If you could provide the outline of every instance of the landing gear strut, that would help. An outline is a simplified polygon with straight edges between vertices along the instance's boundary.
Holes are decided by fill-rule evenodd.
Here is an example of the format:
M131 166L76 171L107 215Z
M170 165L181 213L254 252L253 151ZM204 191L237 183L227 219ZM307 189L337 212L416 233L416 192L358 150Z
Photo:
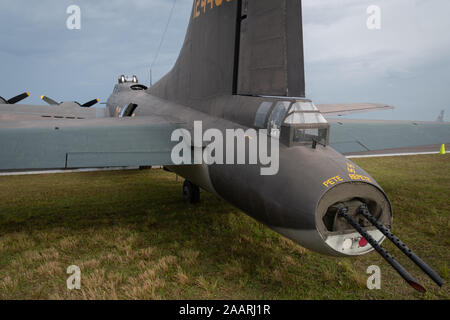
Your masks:
M192 203L192 204L197 203L200 201L200 189L198 186L187 180L185 180L183 186L183 197L184 201Z

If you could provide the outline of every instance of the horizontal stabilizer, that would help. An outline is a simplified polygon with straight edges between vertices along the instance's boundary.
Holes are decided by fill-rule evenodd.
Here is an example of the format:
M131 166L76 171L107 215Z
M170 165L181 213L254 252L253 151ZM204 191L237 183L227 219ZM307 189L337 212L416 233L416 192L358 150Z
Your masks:
M323 114L327 116L340 116L348 114L374 111L383 110L391 110L395 108L395 107L383 104L365 103L355 103L353 104L324 104L316 105L319 110Z
M52 120L28 122L6 122L0 123L0 171L13 170L66 169L73 168L140 166L167 165L172 164L171 157L171 152L175 143L170 141L172 132L182 124L171 119L153 116L154 117L126 118L116 118L85 120Z
M104 118L107 114L107 109L103 108L84 108L75 103L70 103L56 107L53 105L25 105L21 104L11 105L2 105L0 108L0 129L4 124L4 122L9 121L43 120L48 120L49 118L58 119L74 119L78 120L98 118Z
M331 127L330 138L330 146L343 154L350 155L356 154L365 155L396 153L411 153L420 152L420 150L429 151L433 149L438 153L440 144L446 144L450 143L450 123L426 122L402 121L366 120L336 119L329 119Z

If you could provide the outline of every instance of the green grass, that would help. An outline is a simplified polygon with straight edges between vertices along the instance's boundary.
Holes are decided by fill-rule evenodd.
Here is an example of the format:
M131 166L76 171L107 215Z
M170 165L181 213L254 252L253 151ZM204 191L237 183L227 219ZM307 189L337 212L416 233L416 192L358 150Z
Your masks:
M0 299L322 299L450 299L448 284L440 289L389 243L384 244L429 290L425 295L415 292L375 253L355 258L333 258L311 252L276 234L218 198L203 191L200 205L187 205L181 201L181 179L177 181L175 175L159 170L146 171L124 171L0 177ZM362 159L355 161L368 171L384 187L394 205L394 232L449 282L449 264L450 160L448 156L431 155L406 157ZM66 268L71 265L78 265L82 270L81 290L68 291L66 287ZM374 264L380 266L382 271L382 290L366 289L367 267Z

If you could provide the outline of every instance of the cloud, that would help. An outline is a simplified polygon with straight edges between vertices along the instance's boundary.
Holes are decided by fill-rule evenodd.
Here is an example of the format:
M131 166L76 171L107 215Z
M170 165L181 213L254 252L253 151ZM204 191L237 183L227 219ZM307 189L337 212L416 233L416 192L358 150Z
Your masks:
M126 0L79 0L75 2L81 8L82 26L81 30L70 30L66 29L67 8L74 1L56 0L28 1L24 0L9 0L0 2L0 55L3 78L0 82L0 95L11 96L23 90L31 90L33 95L27 103L41 103L39 96L44 93L54 95L56 99L72 100L84 100L99 96L104 100L108 97L118 76L122 74L137 74L144 83L148 82L149 67L156 53L169 13L173 0ZM192 4L191 0L177 0L176 8L154 71L155 78L161 77L170 69L176 58L183 42Z
M405 118L434 119L438 111L446 106L447 95L444 83L448 83L450 79L447 71L450 67L450 37L446 36L445 30L450 30L450 21L446 18L450 8L450 2L443 0L424 1L398 0L394 1L382 0L343 0L339 1L317 0L303 0L305 53L308 92L319 102L336 102L342 101L356 102L361 99L397 105L399 110L386 116L397 118ZM371 5L378 5L381 9L381 30L368 30L366 23L368 16L366 10ZM433 93L433 96L418 96L415 92ZM430 81L439 83L431 90L424 90L430 86ZM432 99L436 104L429 106ZM366 115L372 117L379 115Z
M450 2L442 0L416 2L409 0L381 1L347 0L334 2L343 3L345 6L327 5L332 1L318 0L305 0L305 50L308 63L326 63L331 61L337 65L350 65L350 71L358 71L351 67L355 63L358 69L363 66L373 73L382 73L392 69L408 70L433 59L448 55L450 51L450 37L445 36L441 33L450 27L450 23L446 16L450 8ZM381 13L382 29L378 31L370 30L365 26L368 16L365 9L373 3L380 5ZM309 5L313 9L308 12Z

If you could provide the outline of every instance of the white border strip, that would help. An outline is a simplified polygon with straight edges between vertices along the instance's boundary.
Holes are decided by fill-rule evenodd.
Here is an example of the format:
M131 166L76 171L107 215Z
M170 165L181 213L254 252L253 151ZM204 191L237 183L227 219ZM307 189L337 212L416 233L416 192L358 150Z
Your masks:
M56 170L34 171L12 172L6 172L0 173L0 176L8 176L29 175L52 174L63 173L89 172L104 171L111 171L132 170L136 170L140 168L138 167L115 167L113 168L88 168L84 169L66 170Z
M436 154L440 154L440 152L418 152L414 153L398 153L386 154L382 154L362 155L355 155L347 156L345 157L349 159L354 158L363 158L382 157L387 157L406 156L419 155Z

